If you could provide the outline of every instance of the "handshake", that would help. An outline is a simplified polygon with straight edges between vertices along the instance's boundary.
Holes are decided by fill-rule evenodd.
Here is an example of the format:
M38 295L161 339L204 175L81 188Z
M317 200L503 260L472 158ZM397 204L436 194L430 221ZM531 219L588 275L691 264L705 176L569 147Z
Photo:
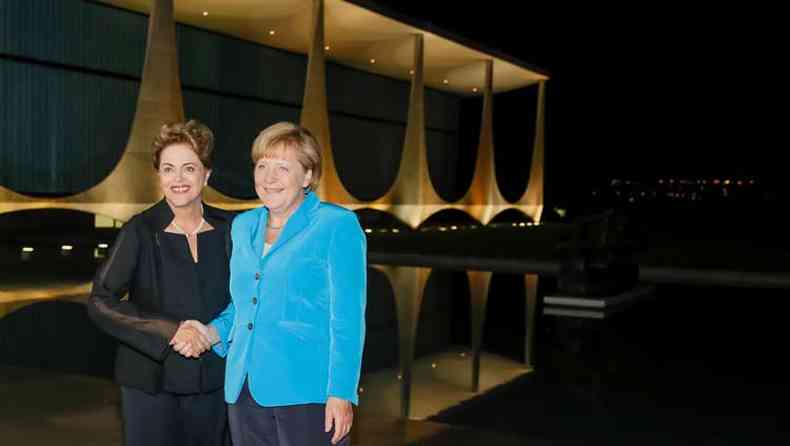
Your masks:
M175 334L169 343L175 351L187 358L197 358L221 340L215 328L211 325L207 326L196 320L188 320L181 323Z

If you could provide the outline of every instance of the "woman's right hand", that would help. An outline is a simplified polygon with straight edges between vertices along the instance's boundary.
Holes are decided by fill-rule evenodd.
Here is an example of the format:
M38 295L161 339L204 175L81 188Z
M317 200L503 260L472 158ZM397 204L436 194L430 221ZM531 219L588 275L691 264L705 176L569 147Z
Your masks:
M207 326L195 320L189 320L181 323L174 337L171 339L170 344L176 352L186 357L196 358L209 349L220 340L217 331L211 326Z

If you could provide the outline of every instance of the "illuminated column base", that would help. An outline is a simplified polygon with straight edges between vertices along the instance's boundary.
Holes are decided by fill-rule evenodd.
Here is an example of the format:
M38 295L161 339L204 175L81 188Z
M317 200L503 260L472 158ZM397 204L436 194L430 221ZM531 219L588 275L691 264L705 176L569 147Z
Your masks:
M471 309L472 359L471 389L474 393L479 391L480 375L480 361L483 335L489 290L492 273L487 271L467 271L471 301Z
M399 359L400 369L399 378L401 382L401 416L405 419L409 418L410 410L413 367L417 329L420 309L427 281L431 271L430 268L390 266L378 266L374 266L384 273L389 279L395 296L399 331Z

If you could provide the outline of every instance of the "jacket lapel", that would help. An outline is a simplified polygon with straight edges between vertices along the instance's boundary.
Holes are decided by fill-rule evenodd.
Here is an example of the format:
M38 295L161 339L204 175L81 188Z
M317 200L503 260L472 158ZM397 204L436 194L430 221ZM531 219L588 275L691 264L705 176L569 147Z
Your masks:
M266 228L268 217L268 211L264 206L257 209L259 213L256 225L251 230L250 237L251 235L250 243L252 247L254 259L262 257L265 233L264 228Z
M312 212L320 202L314 192L311 191L306 195L304 200L300 206L291 216L286 223L282 232L275 243L269 251L269 256L277 250L309 225ZM266 219L261 219L263 226L260 228L265 228ZM262 233L264 231L258 231Z

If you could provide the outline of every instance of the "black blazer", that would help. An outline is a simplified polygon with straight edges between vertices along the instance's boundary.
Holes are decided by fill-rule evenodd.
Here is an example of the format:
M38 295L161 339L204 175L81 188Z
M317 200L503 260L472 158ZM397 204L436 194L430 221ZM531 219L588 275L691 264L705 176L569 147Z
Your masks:
M88 314L99 328L120 341L116 358L115 377L119 384L152 393L164 391L179 393L199 393L221 388L224 380L224 361L211 351L207 352L199 359L186 359L171 350L169 343L182 319L197 319L207 323L228 305L230 298L227 285L229 272L225 267L216 277L222 281L221 288L227 292L202 297L202 314L168 314L165 310L164 280L184 280L184 278L163 277L162 261L171 261L162 256L162 240L165 228L172 222L174 215L163 199L152 207L133 217L120 231L106 259L96 273L88 306ZM201 260L206 256L222 256L222 265L228 265L230 249L230 226L234 213L204 205L204 218L216 230L222 232L224 249L214 252L201 253ZM192 383L179 386L177 376L169 378L170 386L164 382L169 368L171 376L192 369L199 378Z

